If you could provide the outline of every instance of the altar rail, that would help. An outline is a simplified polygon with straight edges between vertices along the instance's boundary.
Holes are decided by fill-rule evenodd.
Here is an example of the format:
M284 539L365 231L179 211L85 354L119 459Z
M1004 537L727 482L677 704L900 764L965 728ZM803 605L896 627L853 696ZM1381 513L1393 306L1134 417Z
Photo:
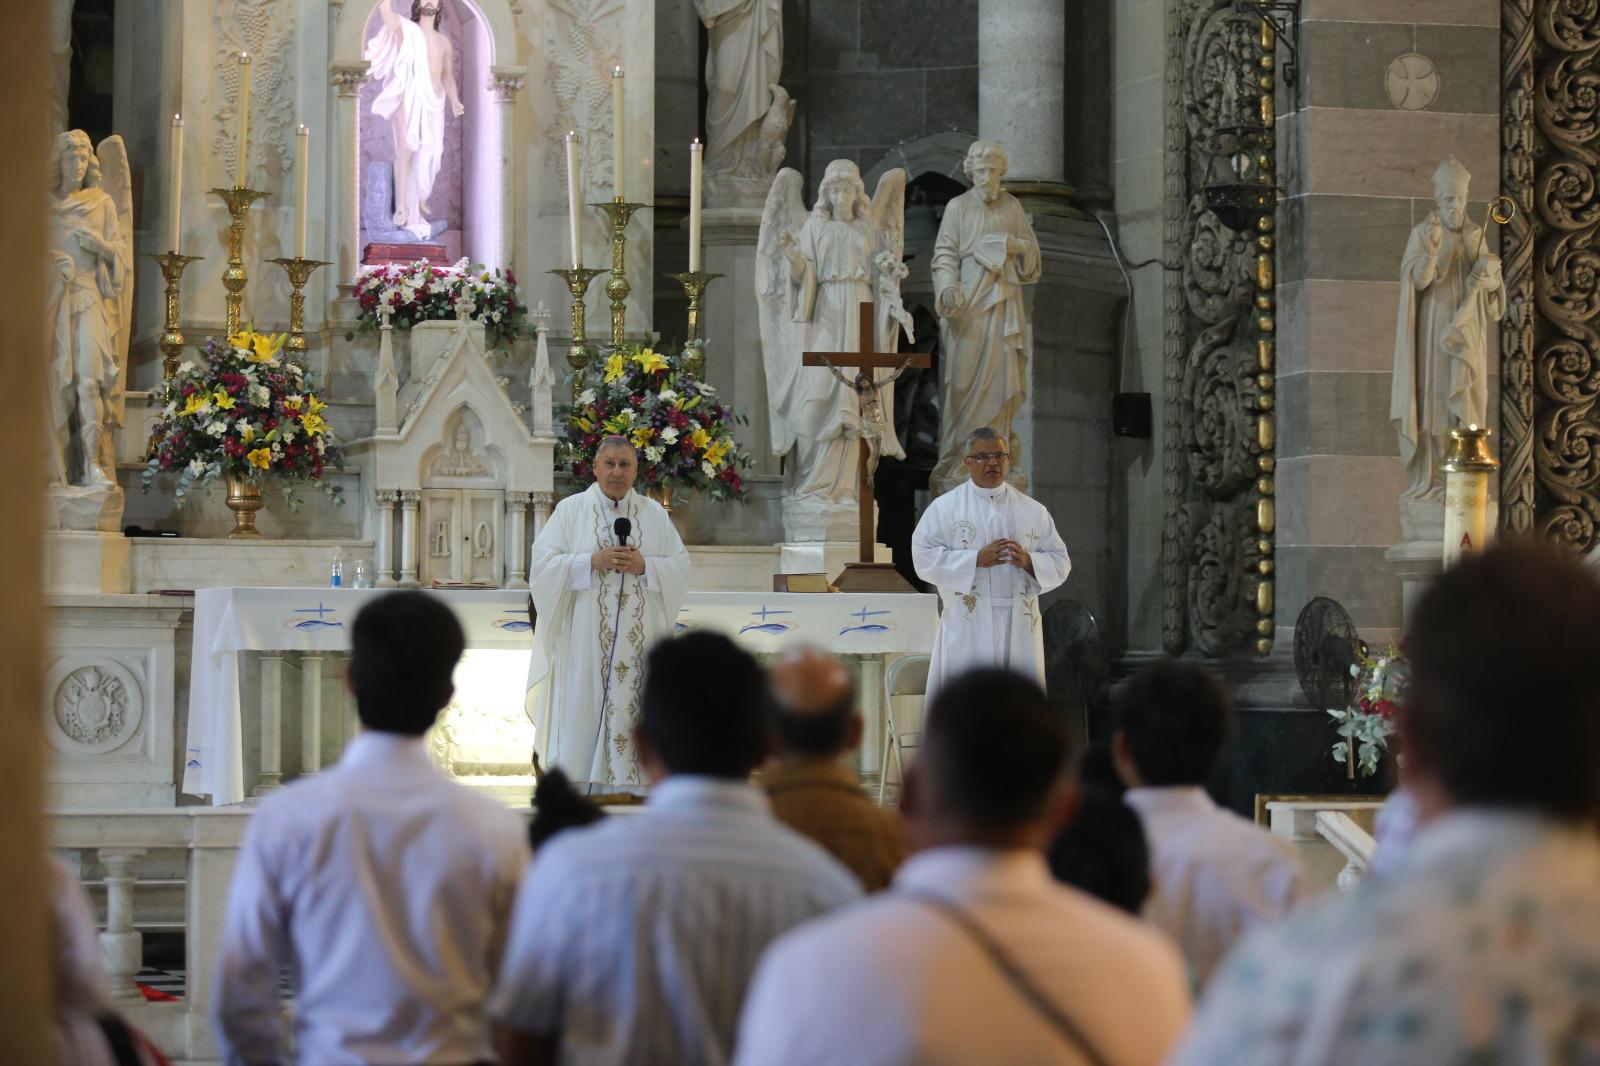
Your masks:
M1300 854L1315 890L1336 887L1342 892L1352 891L1367 871L1375 845L1373 833L1377 812L1383 804L1381 799L1338 799L1319 797L1283 797L1267 799L1262 803L1271 832L1290 841Z

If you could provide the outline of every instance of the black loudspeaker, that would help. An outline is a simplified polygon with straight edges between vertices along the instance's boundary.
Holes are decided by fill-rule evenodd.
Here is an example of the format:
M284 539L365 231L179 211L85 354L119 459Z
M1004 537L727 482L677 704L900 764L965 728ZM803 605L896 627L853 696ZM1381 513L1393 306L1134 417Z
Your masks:
M1151 393L1118 393L1113 396L1112 417L1112 428L1114 436L1139 439L1148 439L1152 436L1153 422Z

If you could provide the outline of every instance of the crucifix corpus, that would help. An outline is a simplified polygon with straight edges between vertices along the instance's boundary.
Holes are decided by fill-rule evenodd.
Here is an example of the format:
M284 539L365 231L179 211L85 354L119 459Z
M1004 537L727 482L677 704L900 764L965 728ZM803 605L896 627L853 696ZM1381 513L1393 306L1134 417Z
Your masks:
M848 564L833 583L843 592L908 592L915 591L891 564L875 562L874 474L881 451L886 416L878 390L894 381L909 368L927 368L932 364L927 353L875 353L874 348L874 304L864 301L860 304L857 352L803 353L803 366L824 367L856 391L861 414L862 430L858 476L858 520L859 560ZM874 380L873 370L892 370L888 379Z

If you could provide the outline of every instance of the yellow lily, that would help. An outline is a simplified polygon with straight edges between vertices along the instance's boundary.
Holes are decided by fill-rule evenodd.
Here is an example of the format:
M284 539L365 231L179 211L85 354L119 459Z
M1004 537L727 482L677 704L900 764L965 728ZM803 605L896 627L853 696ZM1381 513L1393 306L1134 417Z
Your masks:
M256 430L250 424L245 424L240 427L241 439L247 444L251 442L256 435Z
M688 439L690 444L697 450L705 450L711 439L704 427L698 427L690 434Z
M205 411L209 408L211 399L210 393L196 392L189 397L181 414L186 415L191 415Z
M286 334L281 334L274 338L266 334L250 333L245 336L251 353L246 356L246 361L258 363L269 363L274 361L278 352L282 347L286 339Z
M300 421L303 428L309 435L314 436L319 435L327 430L328 426L325 420L319 415L308 413L301 417Z
M573 420L575 425L586 433L592 431L594 425L591 419L580 417Z
M246 457L249 464L258 469L265 470L269 468L271 455L270 448L259 448L249 452Z
M715 443L706 449L703 458L714 466L720 466L731 448L729 441L723 440Z
M313 394L308 394L307 398L307 408L309 413L314 414L319 414L326 409L328 405L320 400Z
M644 447L653 437L655 432L653 428L649 426L643 426L634 430L632 434L632 440L635 447L640 448Z
M236 406L235 400L223 389L219 389L214 393L212 402L219 410L230 410Z
M633 358L645 373L651 373L666 368L668 364L664 357L652 349L647 348L636 354Z
M604 373L604 380L607 384L620 379L626 374L626 365L625 358L618 352L607 359L605 364Z

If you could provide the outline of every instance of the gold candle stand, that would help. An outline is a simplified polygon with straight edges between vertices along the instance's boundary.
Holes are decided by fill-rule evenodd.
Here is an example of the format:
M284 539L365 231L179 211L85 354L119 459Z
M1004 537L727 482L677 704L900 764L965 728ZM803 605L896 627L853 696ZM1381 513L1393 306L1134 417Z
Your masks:
M165 318L163 330L157 345L163 355L163 374L168 381L176 374L181 354L186 343L180 328L181 308L181 279L187 265L204 257L182 255L174 251L161 254L147 254L159 265L165 281Z
M285 349L303 357L307 349L304 333L304 287L317 268L329 262L296 257L290 258L276 258L269 261L284 268L292 287L290 302L290 326L289 335L284 345Z
M696 380L704 380L704 346L695 342L702 340L700 324L701 300L704 290L711 281L726 275L701 271L671 273L662 275L680 282L689 299L687 332L681 360L683 366Z
M586 333L586 315L585 296L592 279L605 271L580 266L569 269L550 269L548 273L560 276L566 283L572 298L571 313L572 344L567 354L567 361L571 371L571 391L575 400L581 390L583 373L594 354L588 343Z
M237 186L229 189L215 188L210 191L223 199L229 211L230 217L228 244L229 250L228 264L222 277L227 293L225 297L227 336L233 336L240 332L241 322L242 295L247 282L247 277L242 258L242 247L248 211L253 202L269 195L264 191Z
M606 285L606 291L611 303L612 326L611 343L612 348L621 348L625 342L626 299L631 290L625 271L626 228L633 213L650 205L625 201L619 197L613 200L590 205L604 210L610 224L612 255L610 277Z

